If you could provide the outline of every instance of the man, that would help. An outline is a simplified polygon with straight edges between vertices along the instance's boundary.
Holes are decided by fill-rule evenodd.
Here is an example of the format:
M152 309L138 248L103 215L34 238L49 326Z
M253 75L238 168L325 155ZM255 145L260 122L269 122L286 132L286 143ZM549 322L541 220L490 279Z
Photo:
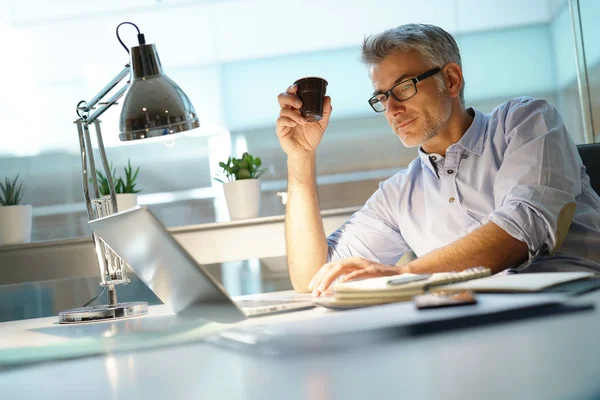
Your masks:
M336 279L346 280L406 273L431 273L486 266L496 273L511 267L533 271L567 269L600 270L600 199L592 190L575 145L556 110L544 100L518 98L501 105L486 115L463 104L464 81L458 47L452 36L437 26L409 24L366 38L362 48L362 60L368 65L374 91L369 103L375 111L384 113L390 125L405 146L418 148L418 156L407 168L383 182L360 211L327 239L324 234L318 201L315 176L316 149L322 138L332 112L331 99L326 96L323 119L309 124L299 113L301 105L294 85L278 97L281 110L277 123L278 140L288 157L288 198L285 223L288 264L293 287L299 292L312 291L317 296L325 292ZM413 250L419 258L402 266L395 265L403 253Z

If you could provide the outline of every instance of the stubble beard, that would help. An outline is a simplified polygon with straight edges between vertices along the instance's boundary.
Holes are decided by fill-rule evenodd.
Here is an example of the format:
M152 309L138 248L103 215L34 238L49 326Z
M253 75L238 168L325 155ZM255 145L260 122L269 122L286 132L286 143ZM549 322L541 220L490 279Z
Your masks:
M420 139L414 142L407 142L399 132L395 132L400 139L405 147L412 148L423 145L436 136L446 124L450 117L451 111L451 102L450 98L441 94L440 96L440 100L432 114L424 120L423 132Z

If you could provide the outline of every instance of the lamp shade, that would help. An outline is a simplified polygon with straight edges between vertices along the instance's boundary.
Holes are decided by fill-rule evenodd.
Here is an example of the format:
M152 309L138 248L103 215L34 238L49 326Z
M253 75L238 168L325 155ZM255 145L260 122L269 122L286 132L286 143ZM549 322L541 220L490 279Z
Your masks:
M189 99L179 86L164 74L160 61L154 44L144 44L131 48L131 62L132 80L124 100L120 118L120 140L125 141L164 136L189 130L200 127L199 119Z

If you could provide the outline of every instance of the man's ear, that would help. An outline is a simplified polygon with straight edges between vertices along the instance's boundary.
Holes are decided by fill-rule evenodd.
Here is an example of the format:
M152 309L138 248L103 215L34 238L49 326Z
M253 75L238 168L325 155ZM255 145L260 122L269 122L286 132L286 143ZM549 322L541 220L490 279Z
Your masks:
M450 97L460 97L460 91L463 85L463 76L461 67L455 63L447 63L442 70L445 79L446 89L448 90Z

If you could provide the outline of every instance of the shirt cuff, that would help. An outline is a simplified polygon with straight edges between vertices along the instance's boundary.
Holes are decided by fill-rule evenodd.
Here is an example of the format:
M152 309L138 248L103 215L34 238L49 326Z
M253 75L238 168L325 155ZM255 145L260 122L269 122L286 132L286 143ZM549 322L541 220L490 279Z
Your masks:
M489 220L497 225L515 239L526 243L528 248L529 258L528 262L532 262L536 258L547 256L549 253L547 240L548 236L548 227L544 219L537 215L535 211L523 203L514 203L504 206L490 214Z

